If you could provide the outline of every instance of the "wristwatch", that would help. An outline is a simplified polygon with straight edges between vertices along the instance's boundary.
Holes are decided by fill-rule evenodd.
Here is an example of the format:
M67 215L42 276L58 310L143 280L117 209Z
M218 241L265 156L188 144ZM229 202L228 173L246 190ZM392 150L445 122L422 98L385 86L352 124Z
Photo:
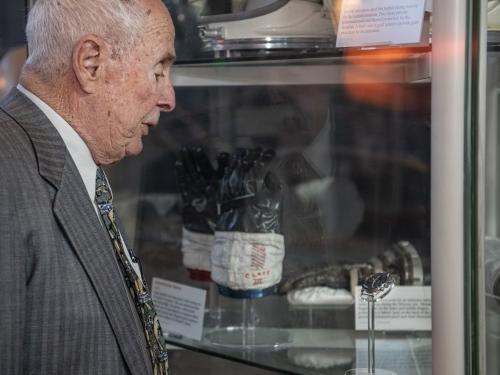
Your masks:
M395 284L394 278L391 273L387 272L383 272L381 273L377 273L372 275L365 280L362 285L362 289L361 298L366 301L373 302L380 300L383 298L391 291Z

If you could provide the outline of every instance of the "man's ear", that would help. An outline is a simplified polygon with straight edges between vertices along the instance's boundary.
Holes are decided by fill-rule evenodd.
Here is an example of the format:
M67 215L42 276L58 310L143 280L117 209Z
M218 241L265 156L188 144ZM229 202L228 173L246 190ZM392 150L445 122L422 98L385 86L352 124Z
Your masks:
M73 49L72 60L73 71L83 91L87 93L94 93L103 76L104 67L108 54L108 46L104 40L94 35L86 35L79 40Z

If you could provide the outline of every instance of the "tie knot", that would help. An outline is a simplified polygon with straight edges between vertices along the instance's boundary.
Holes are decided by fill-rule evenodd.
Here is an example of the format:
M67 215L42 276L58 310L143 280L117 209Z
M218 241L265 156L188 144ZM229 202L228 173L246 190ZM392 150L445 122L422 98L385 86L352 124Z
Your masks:
M104 172L99 166L96 173L96 191L95 200L98 205L107 204L112 203L112 194L108 184L108 182Z

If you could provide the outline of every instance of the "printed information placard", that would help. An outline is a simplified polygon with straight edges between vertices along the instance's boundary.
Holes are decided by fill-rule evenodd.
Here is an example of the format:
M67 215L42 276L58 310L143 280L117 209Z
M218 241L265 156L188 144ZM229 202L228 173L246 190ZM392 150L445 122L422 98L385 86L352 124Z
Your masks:
M336 42L336 47L355 47L400 44L420 43L424 14L425 0L343 0Z
M428 375L432 374L432 339L429 337L419 337L417 338L403 338L399 339L391 338L377 338L375 346L375 362L376 368L388 370L393 372L398 375ZM356 368L368 368L368 346L367 339L356 339L355 343L356 349Z
M375 302L375 329L387 331L422 331L431 330L431 286L395 286L393 290L382 300ZM361 287L356 287L355 314L355 330L367 330L368 303L360 299L361 291Z
M152 296L164 334L170 333L196 340L201 340L202 336L206 294L205 290L188 286L159 278L153 278L152 287Z

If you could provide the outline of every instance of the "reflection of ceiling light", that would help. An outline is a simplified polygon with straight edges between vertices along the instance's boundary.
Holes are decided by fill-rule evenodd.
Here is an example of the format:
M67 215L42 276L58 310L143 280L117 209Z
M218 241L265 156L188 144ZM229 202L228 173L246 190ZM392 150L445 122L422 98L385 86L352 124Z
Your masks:
M269 42L273 39L270 37L266 37L265 40L267 42Z
M4 77L0 76L0 93L5 90L5 88L7 85L6 79Z

